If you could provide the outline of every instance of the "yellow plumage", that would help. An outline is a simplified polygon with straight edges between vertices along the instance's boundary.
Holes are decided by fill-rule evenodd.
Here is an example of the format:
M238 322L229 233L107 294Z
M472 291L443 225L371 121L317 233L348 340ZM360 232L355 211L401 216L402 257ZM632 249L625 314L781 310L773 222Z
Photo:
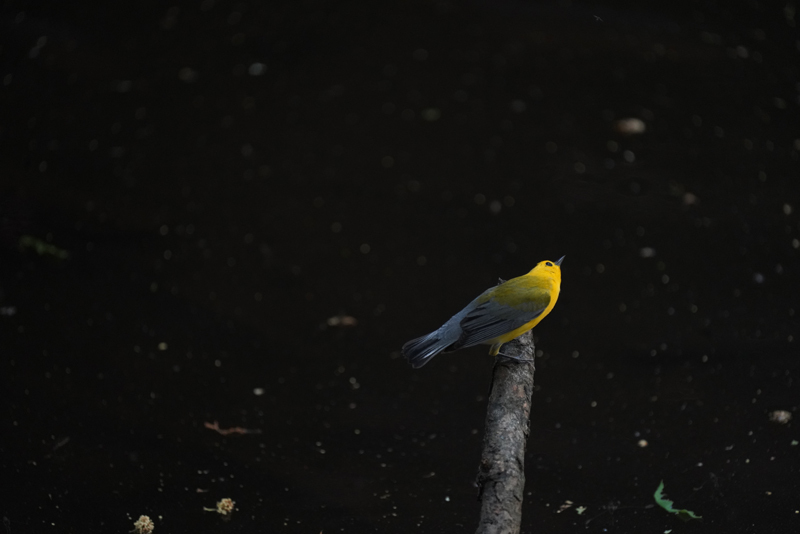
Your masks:
M402 352L414 368L420 367L438 353L451 351L480 344L491 344L490 355L496 356L504 343L512 340L536 326L553 308L560 294L562 256L557 262L542 261L527 274L507 281L485 291L436 331L408 342L403 347Z

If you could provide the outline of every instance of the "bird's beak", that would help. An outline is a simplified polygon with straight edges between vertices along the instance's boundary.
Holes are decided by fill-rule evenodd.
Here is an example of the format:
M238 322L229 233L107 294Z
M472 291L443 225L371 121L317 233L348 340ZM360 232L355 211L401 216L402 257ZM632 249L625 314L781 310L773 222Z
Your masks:
M566 256L562 256L560 259L555 262L555 265L560 266L565 257Z

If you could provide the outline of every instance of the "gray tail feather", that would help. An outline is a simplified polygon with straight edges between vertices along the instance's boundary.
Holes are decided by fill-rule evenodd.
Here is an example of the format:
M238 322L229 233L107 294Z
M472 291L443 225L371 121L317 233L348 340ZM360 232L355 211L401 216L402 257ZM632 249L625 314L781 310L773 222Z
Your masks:
M402 348L402 352L414 369L419 368L426 364L429 360L447 348L452 342L441 339L438 331L411 340L404 344Z

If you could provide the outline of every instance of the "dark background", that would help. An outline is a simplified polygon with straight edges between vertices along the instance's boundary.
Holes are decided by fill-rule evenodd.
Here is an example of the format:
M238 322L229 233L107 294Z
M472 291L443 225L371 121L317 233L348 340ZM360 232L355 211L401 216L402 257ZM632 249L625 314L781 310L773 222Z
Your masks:
M561 300L535 332L538 352L523 518L523 532L798 532L800 526L800 438L795 421L782 425L769 421L773 409L798 414L797 308L800 48L794 4L783 2L321 2L1 2L0 37L0 388L4 399L0 426L0 507L7 532L128 532L141 513L153 517L158 532L469 532L477 526L476 475L492 361L483 347L441 356L414 372L398 354L402 342L434 329L497 279L522 275L539 261L565 255ZM668 496L704 518L685 525L654 505L653 492L662 479ZM237 502L230 522L204 510L226 496ZM259 432L222 436L203 425L213 422ZM643 120L645 133L624 134L617 120Z

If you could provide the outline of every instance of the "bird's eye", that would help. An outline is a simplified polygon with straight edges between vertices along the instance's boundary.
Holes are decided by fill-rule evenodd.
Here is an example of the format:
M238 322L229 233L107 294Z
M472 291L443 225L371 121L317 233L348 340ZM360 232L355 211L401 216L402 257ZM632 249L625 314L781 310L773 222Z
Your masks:
M553 263L548 261L547 263L546 261L546 266L553 266Z

